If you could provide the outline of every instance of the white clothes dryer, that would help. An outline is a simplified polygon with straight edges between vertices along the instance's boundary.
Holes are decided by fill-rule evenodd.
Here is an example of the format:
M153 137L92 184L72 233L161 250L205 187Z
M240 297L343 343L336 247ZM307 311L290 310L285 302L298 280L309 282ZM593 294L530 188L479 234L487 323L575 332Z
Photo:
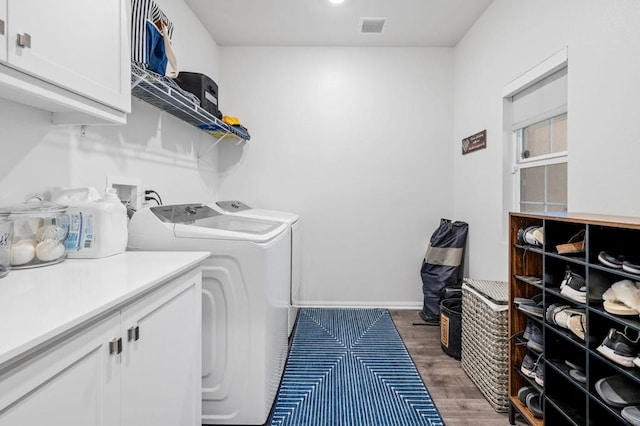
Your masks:
M202 339L203 343L202 376L202 424L228 424L261 425L266 422L276 395L286 359L288 346L287 329L290 277L290 228L283 223L221 213L203 204L153 206L134 213L129 225L129 248L135 250L185 250L210 251L211 255L203 264Z
M220 201L210 206L217 208L226 213L233 214L245 217L282 222L287 224L290 228L291 232L291 277L289 301L288 330L288 336L290 336L295 325L301 301L300 296L302 281L302 252L301 223L300 216L294 213L252 208L245 204L239 201L234 200L232 201Z

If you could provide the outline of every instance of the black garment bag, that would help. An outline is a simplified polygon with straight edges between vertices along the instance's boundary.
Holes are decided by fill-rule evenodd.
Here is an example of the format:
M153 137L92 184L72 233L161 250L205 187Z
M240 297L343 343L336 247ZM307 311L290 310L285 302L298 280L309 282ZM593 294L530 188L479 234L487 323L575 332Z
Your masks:
M421 275L423 283L423 308L420 314L421 318L429 323L438 324L440 315L440 303L447 289L461 289L462 282L464 250L468 232L468 226L467 222L457 221L453 222L447 219L441 219L440 225L432 235L421 269Z

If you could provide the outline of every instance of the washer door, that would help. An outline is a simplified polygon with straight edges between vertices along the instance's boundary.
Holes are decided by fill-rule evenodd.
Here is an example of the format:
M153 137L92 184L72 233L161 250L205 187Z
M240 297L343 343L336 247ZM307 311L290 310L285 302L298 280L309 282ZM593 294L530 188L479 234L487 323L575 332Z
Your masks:
M200 219L191 223L176 223L174 226L174 234L176 238L223 239L228 239L258 242L266 242L276 237L286 230L287 226L282 223L271 221L242 217L234 215L219 215Z

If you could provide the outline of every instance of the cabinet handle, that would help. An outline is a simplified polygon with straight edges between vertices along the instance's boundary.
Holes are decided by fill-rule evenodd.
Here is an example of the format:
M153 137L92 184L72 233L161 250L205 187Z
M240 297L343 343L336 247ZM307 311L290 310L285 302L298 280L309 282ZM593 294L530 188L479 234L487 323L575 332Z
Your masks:
M138 341L140 336L139 335L139 326L132 326L127 330L128 340L129 341Z
M117 355L121 353L122 351L122 339L120 338L115 338L110 341L109 342L109 353L113 355Z
M0 20L0 35L5 35L5 22L4 20Z
M18 34L17 37L17 45L20 47L27 48L31 48L31 38L30 34L26 33L22 34Z

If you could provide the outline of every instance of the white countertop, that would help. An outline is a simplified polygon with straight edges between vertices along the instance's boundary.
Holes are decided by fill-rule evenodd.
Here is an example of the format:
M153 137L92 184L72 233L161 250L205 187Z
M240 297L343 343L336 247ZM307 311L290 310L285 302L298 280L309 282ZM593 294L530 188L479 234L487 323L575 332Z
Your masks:
M60 264L32 269L13 270L4 278L0 279L0 366L23 353L91 319L118 308L129 300L161 283L195 267L211 254L207 252L143 252L133 251L101 259L67 259Z

